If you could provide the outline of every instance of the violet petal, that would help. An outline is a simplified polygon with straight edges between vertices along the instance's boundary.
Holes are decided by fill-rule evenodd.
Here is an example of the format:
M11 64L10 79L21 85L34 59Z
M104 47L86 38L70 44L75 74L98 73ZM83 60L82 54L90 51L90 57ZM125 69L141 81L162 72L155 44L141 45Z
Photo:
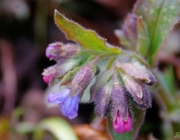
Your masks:
M73 118L77 116L78 107L80 98L79 96L75 96L75 97L70 98L72 97L70 97L65 100L62 105L61 110L64 116L68 116L69 118Z
M66 89L58 93L55 93L57 94L51 93L48 97L48 102L51 103L57 103L55 104L61 103L66 99L68 98L70 91L70 89Z

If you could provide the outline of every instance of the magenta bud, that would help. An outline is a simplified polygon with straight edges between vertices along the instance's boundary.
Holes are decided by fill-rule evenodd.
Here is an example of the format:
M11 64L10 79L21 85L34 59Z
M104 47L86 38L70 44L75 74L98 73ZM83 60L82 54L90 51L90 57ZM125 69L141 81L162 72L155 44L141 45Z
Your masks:
M53 43L49 44L47 48L46 49L46 56L47 58L56 60L60 59L64 59L69 58L76 54L77 54L77 53L80 49L80 47L78 45L74 44L64 44L60 42L55 42L57 43Z
M44 70L42 74L43 76L43 81L48 84L52 83L52 82L54 78L55 72L56 74L57 65L52 65L54 66L51 66L45 69Z
M121 113L120 115L118 111L116 119L115 120L114 122L113 120L113 125L115 132L120 133L128 132L132 130L132 119L130 115L128 117L126 121L125 122L121 116Z
M45 75L44 74L43 79L46 84L49 84L50 81L53 76L53 74L51 74L47 76Z
M120 113L122 118L124 119L122 120L127 120L129 112L129 103L127 98L125 89L122 84L123 84L121 80L120 79L120 78L116 71L113 76L113 85L111 93L111 107L112 105L111 115L114 121L116 117L117 119L117 112L119 112Z
M57 61L57 64L56 64L45 69L44 70L42 74L43 76L44 81L50 85L53 85L59 82L62 77L69 71L73 69L74 67L78 66L79 62L79 60L73 59L68 59L70 60L61 61Z

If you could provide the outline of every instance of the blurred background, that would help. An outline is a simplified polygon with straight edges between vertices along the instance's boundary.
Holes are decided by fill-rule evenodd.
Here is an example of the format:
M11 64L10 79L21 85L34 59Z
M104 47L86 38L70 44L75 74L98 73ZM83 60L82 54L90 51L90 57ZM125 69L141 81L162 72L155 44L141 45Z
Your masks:
M54 9L56 9L62 13L67 17L79 23L85 27L95 30L99 35L107 38L107 41L116 45L120 45L120 42L114 33L114 29L120 29L124 19L127 14L130 13L136 0L58 0L57 0L0 0L0 140L22 140L41 139L46 140L57 139L67 140L75 139L90 140L109 140L110 138L106 129L106 120L100 120L94 113L94 104L81 104L79 110L79 114L77 118L72 120L63 117L57 106L53 107L49 107L46 102L46 93L49 93L51 89L47 89L47 85L43 82L41 74L45 68L54 64L55 62L48 60L45 56L45 49L48 44L56 41L60 41L64 43L68 42L65 36L56 26L53 19ZM158 67L162 72L167 73L165 80L169 81L172 93L179 92L180 80L180 30L179 25L177 25L159 56L159 60ZM162 116L161 110L163 107L158 101L158 93L154 92L153 106L147 112L145 120L139 135L138 140L149 140L160 139L164 136L162 127L165 120ZM177 113L175 118L178 118Z

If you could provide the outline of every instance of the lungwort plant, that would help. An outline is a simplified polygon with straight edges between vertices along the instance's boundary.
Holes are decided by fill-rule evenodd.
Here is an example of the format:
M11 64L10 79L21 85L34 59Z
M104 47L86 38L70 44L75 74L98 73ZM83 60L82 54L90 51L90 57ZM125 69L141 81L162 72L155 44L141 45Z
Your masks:
M109 131L114 139L119 139L128 140L137 138L138 132L142 124L147 109L151 107L152 103L152 97L148 88L156 83L156 87L150 88L153 89L158 88L163 90L162 84L153 73L152 68L155 74L159 73L156 67L158 52L164 44L169 34L172 30L174 26L178 21L178 17L180 6L180 0L138 0L133 9L126 17L121 30L116 30L115 32L121 42L121 46L115 46L106 42L106 40L98 35L95 31L84 28L75 22L67 18L62 14L55 10L54 17L55 22L59 29L65 33L67 38L75 42L66 44L59 42L49 44L46 50L46 57L57 62L56 64L44 70L42 74L45 82L50 85L53 85L60 82L60 85L66 87L66 89L57 93L51 93L48 97L47 101L50 103L58 104L62 114L70 119L77 117L79 104L85 90L90 88L89 92L90 96L89 102L95 102L95 111L98 116L102 118L108 117ZM106 63L106 67L103 69L100 65L102 61ZM161 100L163 101L164 94ZM162 92L160 92L160 97Z

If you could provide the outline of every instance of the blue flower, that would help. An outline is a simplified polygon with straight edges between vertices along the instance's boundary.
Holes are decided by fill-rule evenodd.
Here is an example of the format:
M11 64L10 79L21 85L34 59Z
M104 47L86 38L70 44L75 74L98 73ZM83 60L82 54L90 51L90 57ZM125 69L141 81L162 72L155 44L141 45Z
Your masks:
M70 97L69 93L70 95L70 89L68 89L70 88L66 89L56 94L52 93L48 96L48 102L50 103L54 103L59 104L59 108L64 116L66 116L70 118L68 119L72 119L76 117L77 117L78 113L77 114L79 105L80 97L81 96L77 95L72 97Z

